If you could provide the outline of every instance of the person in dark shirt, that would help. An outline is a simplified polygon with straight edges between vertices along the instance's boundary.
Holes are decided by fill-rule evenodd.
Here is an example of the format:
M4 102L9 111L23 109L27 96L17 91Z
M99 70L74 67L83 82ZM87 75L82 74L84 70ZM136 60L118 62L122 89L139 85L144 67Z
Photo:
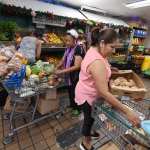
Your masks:
M77 43L84 49L84 50L86 54L87 48L87 43L85 35L83 30L81 29L79 29L78 32L79 35Z
M79 115L79 108L77 104L76 104L74 100L75 94L75 88L77 83L79 79L79 75L81 63L84 56L85 56L85 52L83 48L79 45L77 43L78 34L75 29L70 29L72 30L67 31L65 39L67 49L66 47L66 49L63 57L59 64L58 63L56 74L65 74L65 76L66 82L68 86L68 90L70 101L70 107L73 108L72 114L75 115Z

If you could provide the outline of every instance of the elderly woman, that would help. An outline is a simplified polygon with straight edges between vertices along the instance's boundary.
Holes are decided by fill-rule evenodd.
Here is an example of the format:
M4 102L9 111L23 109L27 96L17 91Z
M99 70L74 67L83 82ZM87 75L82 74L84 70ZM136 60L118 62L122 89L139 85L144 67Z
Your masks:
M65 38L66 47L67 47L63 57L61 61L57 67L59 70L56 71L56 74L65 74L66 80L68 86L68 90L70 101L70 107L73 108L72 114L75 115L79 115L79 108L77 104L76 104L74 100L75 94L75 88L79 78L79 73L82 60L85 54L85 52L77 43L78 34L75 29L70 29L72 30L67 31Z

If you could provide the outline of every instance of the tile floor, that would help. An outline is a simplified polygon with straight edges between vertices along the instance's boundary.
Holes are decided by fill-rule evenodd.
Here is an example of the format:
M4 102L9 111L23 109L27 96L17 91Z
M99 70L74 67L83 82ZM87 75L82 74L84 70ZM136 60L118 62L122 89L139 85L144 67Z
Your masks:
M2 115L0 115L0 150L62 150L61 148L56 141L56 136L61 133L65 131L67 129L72 126L79 121L79 118L72 118L70 112L69 108L62 117L58 119L56 118L51 118L47 119L29 127L22 129L18 132L14 138L13 142L11 144L5 145L3 143L3 137L6 136L9 130L9 122L8 120L4 120L2 119ZM69 150L79 150L78 145L79 145L79 141L78 141L66 149ZM101 150L115 150L117 149L113 144L113 147L110 143L110 145L100 149ZM148 90L149 91L150 91L150 79L144 79L144 82ZM23 124L25 120L21 119L20 119L16 121L16 126ZM150 92L148 92L147 93L146 97L149 98L150 98ZM1 114L3 113L1 112L0 112Z

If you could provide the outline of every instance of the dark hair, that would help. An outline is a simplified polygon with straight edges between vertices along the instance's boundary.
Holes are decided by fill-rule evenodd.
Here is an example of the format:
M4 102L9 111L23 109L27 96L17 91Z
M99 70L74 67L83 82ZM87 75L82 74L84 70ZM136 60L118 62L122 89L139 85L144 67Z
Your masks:
M27 28L29 29L25 29L24 34L24 36L31 36L34 32L35 30L32 28Z
M34 34L35 37L38 38L42 38L42 34L43 35L40 31L35 31Z
M91 45L94 46L98 45L101 41L104 41L105 44L111 43L115 41L116 39L117 41L117 36L118 38L116 31L114 29L110 28L104 29L100 31L100 28L95 28L92 30L91 37Z

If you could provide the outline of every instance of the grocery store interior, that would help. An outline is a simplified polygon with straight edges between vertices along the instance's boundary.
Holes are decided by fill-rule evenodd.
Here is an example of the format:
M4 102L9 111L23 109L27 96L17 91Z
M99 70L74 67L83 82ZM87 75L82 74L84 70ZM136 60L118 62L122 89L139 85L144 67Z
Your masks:
M0 0L0 150L150 150L150 12L150 0L49 0Z

